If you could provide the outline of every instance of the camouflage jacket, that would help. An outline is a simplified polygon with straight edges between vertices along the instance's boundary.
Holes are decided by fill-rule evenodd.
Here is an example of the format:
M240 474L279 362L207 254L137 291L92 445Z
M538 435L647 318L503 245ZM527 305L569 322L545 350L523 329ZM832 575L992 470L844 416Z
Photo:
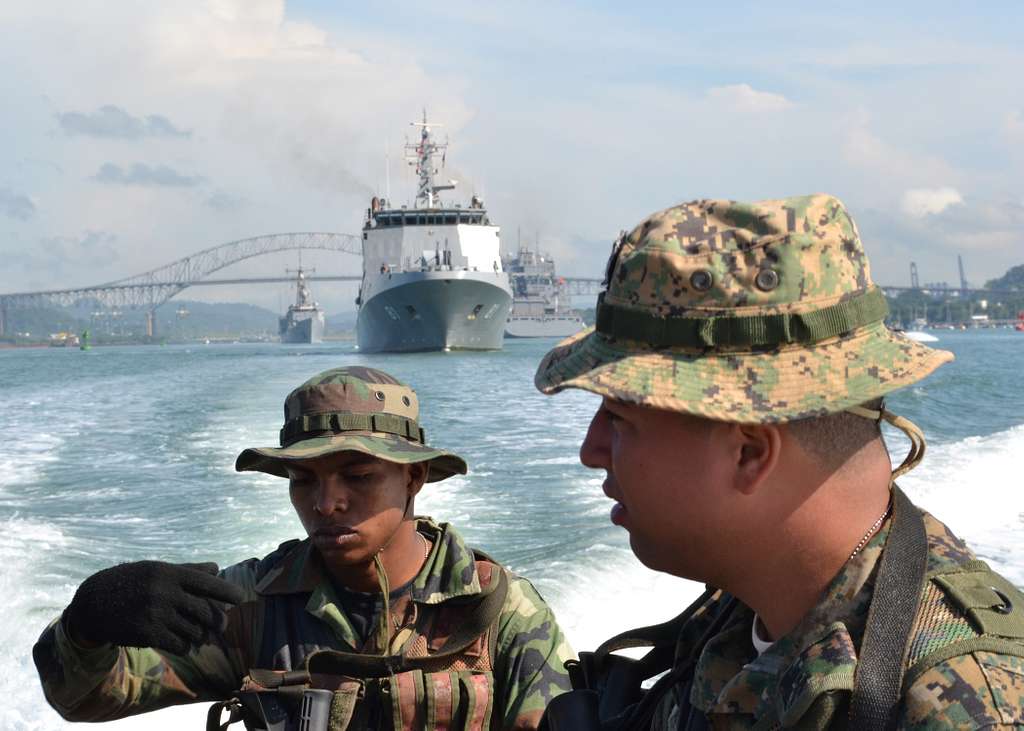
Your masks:
M863 550L848 562L828 586L821 599L797 627L758 656L751 639L754 611L738 602L700 654L690 688L691 718L699 711L707 718L680 721L680 699L686 685L675 686L660 702L651 728L660 731L709 727L716 729L846 728L859 644L863 636L878 563L890 526L888 522ZM905 692L898 718L898 729L919 731L945 729L1024 729L1024 647L1016 655L982 650L957 654L905 678ZM908 664L926 657L935 648L972 637L963 613L927 585L912 635ZM967 546L934 517L924 514L929 547L928 574L953 570L975 560ZM683 627L676 655L684 659L728 598L719 593Z
M246 589L248 599L229 613L229 624L222 637L182 657L152 649L108 646L85 650L72 643L58 619L49 625L38 641L36 655L47 660L40 664L40 676L47 699L64 718L75 721L107 721L176 704L229 699L236 692L250 669L301 670L308 656L321 648L353 652L378 652L373 632L367 646L362 645L309 540L287 542L262 560L251 559L224 569L220 576ZM572 653L549 608L529 582L504 570L509 581L507 594L497 622L492 662L494 691L492 725L502 728L535 728L549 699L570 688L563 663ZM451 526L420 518L417 528L433 540L433 549L398 611L414 615L440 611L447 601L481 593L481 581L473 553ZM392 639L392 653L404 641L401 630Z

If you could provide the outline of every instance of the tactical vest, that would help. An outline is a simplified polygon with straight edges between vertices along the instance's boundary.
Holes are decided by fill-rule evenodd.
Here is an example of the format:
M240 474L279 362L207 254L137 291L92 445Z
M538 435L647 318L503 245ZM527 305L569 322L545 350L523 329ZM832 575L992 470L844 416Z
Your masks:
M508 575L504 569L477 552L476 565L482 592L471 597L452 599L437 605L408 604L407 621L392 638L390 654L366 654L318 649L305 656L301 670L251 669L233 698L212 705L207 716L207 731L221 731L240 720L249 731L361 731L370 729L484 731L501 722L494 710L493 663L496 649L499 617L508 592ZM265 647L260 661L267 663Z
M983 651L1024 658L1024 594L980 560L956 559L944 568L925 573L927 553L922 515L895 486L895 513L873 594L882 600L871 604L846 717L835 715L844 704L843 698L822 705L820 718L802 717L799 728L889 729L895 725L901 700L911 685L929 669L956 656ZM580 661L567 665L574 691L556 697L549 705L540 727L547 731L598 729L605 731L649 728L658 705L669 693L675 693L677 704L676 729L698 731L711 728L704 714L688 704L696 662L708 641L722 630L737 602L731 596L710 588L678 617L664 624L627 631L603 643L595 652L579 652ZM616 649L652 647L639 661L615 653ZM783 727L780 719L761 719L755 728L774 731ZM682 631L690 634L683 643L690 648L686 656L676 657ZM662 674L648 690L641 684Z

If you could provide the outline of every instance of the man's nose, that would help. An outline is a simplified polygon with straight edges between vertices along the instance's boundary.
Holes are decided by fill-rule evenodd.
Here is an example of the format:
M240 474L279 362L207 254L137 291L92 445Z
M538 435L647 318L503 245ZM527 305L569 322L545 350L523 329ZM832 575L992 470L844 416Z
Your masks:
M606 469L610 466L608 449L610 425L607 414L603 408L598 408L592 419L585 438L580 448L580 460L583 465L592 468L602 468Z
M348 493L333 474L318 477L314 508L320 514L326 516L338 511L343 513L348 507Z

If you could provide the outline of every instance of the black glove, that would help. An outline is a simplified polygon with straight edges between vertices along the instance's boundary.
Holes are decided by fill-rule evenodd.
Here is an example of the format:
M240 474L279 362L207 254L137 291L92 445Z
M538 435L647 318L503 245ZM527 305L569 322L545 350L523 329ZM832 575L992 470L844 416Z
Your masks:
M158 648L180 656L205 642L212 632L221 632L227 627L224 603L238 604L246 597L242 589L216 576L218 569L216 563L174 564L156 561L141 561L111 567L92 575L81 584L64 615L65 628L74 640L130 646Z

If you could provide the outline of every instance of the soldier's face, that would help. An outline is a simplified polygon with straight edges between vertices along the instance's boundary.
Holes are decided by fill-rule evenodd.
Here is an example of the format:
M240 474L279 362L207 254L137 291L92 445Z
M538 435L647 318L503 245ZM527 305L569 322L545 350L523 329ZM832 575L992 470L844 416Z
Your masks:
M651 568L698 580L706 580L714 568L707 563L716 560L709 552L722 536L721 529L728 514L724 485L729 484L733 460L725 440L716 438L724 425L671 412L642 407L605 399L594 416L580 452L581 461L586 466L606 470L607 476L602 489L614 502L609 518L629 532L631 547L639 559Z
M351 566L372 561L374 556L391 538L401 523L409 500L422 486L425 470L423 465L403 465L355 452L341 452L313 459L287 463L290 482L289 490L292 503L303 526L328 565Z

